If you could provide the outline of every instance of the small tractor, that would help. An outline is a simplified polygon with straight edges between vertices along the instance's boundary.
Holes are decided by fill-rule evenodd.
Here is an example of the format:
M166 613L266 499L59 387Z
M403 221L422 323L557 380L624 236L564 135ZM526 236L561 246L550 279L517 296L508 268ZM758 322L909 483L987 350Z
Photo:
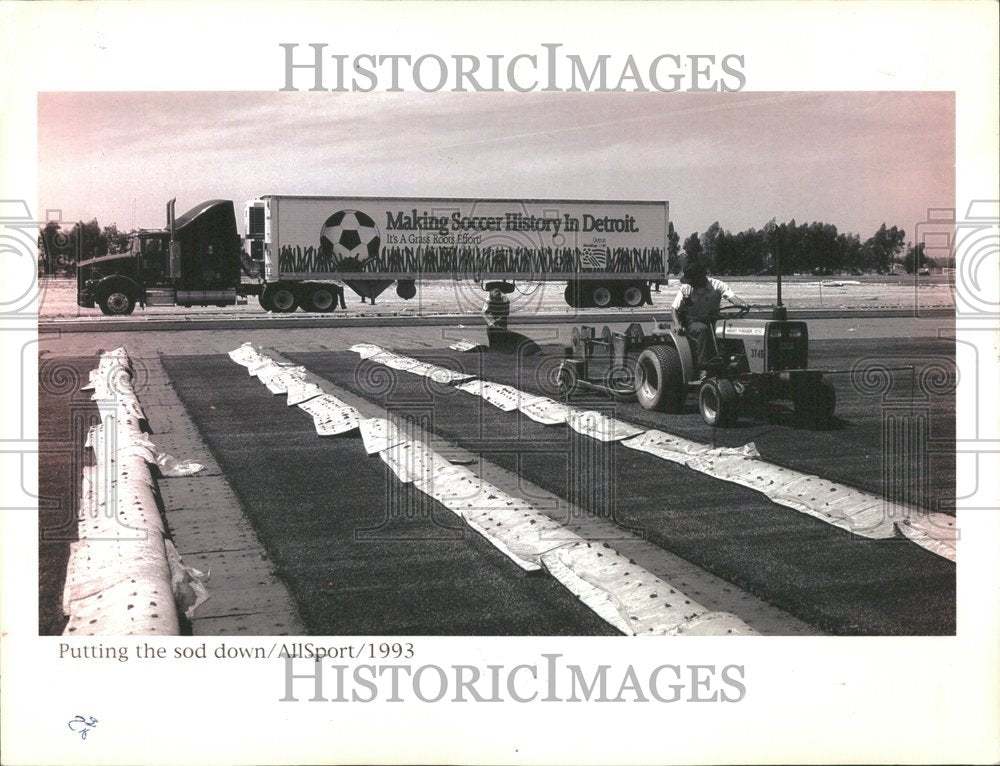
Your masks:
M808 370L808 329L805 322L788 320L785 308L780 303L780 286L778 302L769 318L746 317L749 308L728 307L721 309L714 323L719 361L703 371L696 365L693 341L670 322L655 320L650 334L644 333L639 323L632 323L624 333L613 333L606 325L599 337L592 327L573 328L573 345L558 370L558 385L565 401L578 389L598 390L619 398L636 399L644 409L681 413L689 396L696 396L700 414L709 426L730 428L741 414L752 415L774 400L792 400L796 413L808 427L830 428L836 403L835 389L819 370Z

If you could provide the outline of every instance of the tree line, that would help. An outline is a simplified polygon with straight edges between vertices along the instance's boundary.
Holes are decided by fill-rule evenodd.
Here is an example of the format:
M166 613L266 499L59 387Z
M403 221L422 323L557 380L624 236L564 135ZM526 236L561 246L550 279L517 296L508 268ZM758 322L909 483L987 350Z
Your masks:
M79 260L127 251L133 231L120 231L116 224L101 227L95 218L88 222L78 221L66 231L58 221L50 221L40 228L38 239L38 275L54 276L59 275L75 276L76 265Z
M723 229L716 220L704 233L693 232L680 246L680 238L671 222L668 228L668 271L678 274L686 261L703 260L713 273L732 275L774 274L780 261L781 274L807 273L827 275L840 274L888 273L901 266L908 274L920 269L939 266L926 255L924 243L912 244L905 241L905 230L883 223L872 236L863 241L858 234L839 232L835 225L821 222L797 224L795 220L780 224L773 219L760 229L751 228L735 233Z
M923 268L954 265L937 263L925 255L924 243L912 244L905 242L905 230L884 224L864 242L858 234L839 232L834 224L817 222L798 224L793 220L779 224L773 219L760 229L751 228L734 234L722 228L717 220L703 233L693 232L682 244L672 221L668 227L668 272L678 274L688 260L702 259L713 273L735 275L774 274L776 261L780 260L782 274L806 273L831 274L889 273L898 263L908 274ZM78 221L67 231L57 221L49 221L38 231L39 275L74 275L78 260L127 251L132 231L122 231L114 224L102 227L95 218L88 222Z

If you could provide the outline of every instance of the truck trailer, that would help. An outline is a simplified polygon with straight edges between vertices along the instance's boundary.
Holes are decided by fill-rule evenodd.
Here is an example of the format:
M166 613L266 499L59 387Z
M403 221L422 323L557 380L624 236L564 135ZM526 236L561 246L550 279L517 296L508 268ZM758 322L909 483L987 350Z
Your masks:
M436 198L319 197L270 195L248 201L244 207L244 237L239 240L232 201L205 201L175 220L172 201L168 205L166 229L138 231L127 253L82 260L78 265L78 305L99 308L106 314L130 314L136 305L230 305L255 294L263 308L276 313L333 311L342 300L343 284L372 302L393 283L401 299L414 298L418 282L429 280L469 280L510 293L517 282L565 281L565 300L572 307L640 306L650 301L650 283L666 281L668 202Z

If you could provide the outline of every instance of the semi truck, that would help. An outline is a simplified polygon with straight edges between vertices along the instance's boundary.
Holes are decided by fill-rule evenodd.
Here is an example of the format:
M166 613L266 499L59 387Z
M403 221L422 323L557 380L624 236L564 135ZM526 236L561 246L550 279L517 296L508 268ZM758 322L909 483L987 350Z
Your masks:
M666 281L668 202L657 201L515 200L511 199L330 197L267 195L248 201L243 208L244 237L238 235L233 202L212 199L176 218L173 199L167 206L167 228L137 231L127 252L79 261L78 268L78 304L112 314L130 314L137 305L232 305L255 295L263 308L276 313L333 311L344 300L341 283L372 302L394 283L401 299L414 298L418 283L430 280L469 280L510 293L518 282L566 282L564 298L571 307L638 307L650 301L650 283Z

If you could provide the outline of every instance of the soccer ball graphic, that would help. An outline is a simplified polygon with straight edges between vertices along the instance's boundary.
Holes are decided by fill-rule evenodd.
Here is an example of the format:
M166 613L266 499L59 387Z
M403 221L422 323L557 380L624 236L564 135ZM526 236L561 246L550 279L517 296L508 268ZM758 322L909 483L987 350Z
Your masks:
M380 251L380 235L375 223L367 214L354 210L341 210L330 216L323 225L320 239L323 256L332 257L343 265L361 265L370 259L377 257Z

